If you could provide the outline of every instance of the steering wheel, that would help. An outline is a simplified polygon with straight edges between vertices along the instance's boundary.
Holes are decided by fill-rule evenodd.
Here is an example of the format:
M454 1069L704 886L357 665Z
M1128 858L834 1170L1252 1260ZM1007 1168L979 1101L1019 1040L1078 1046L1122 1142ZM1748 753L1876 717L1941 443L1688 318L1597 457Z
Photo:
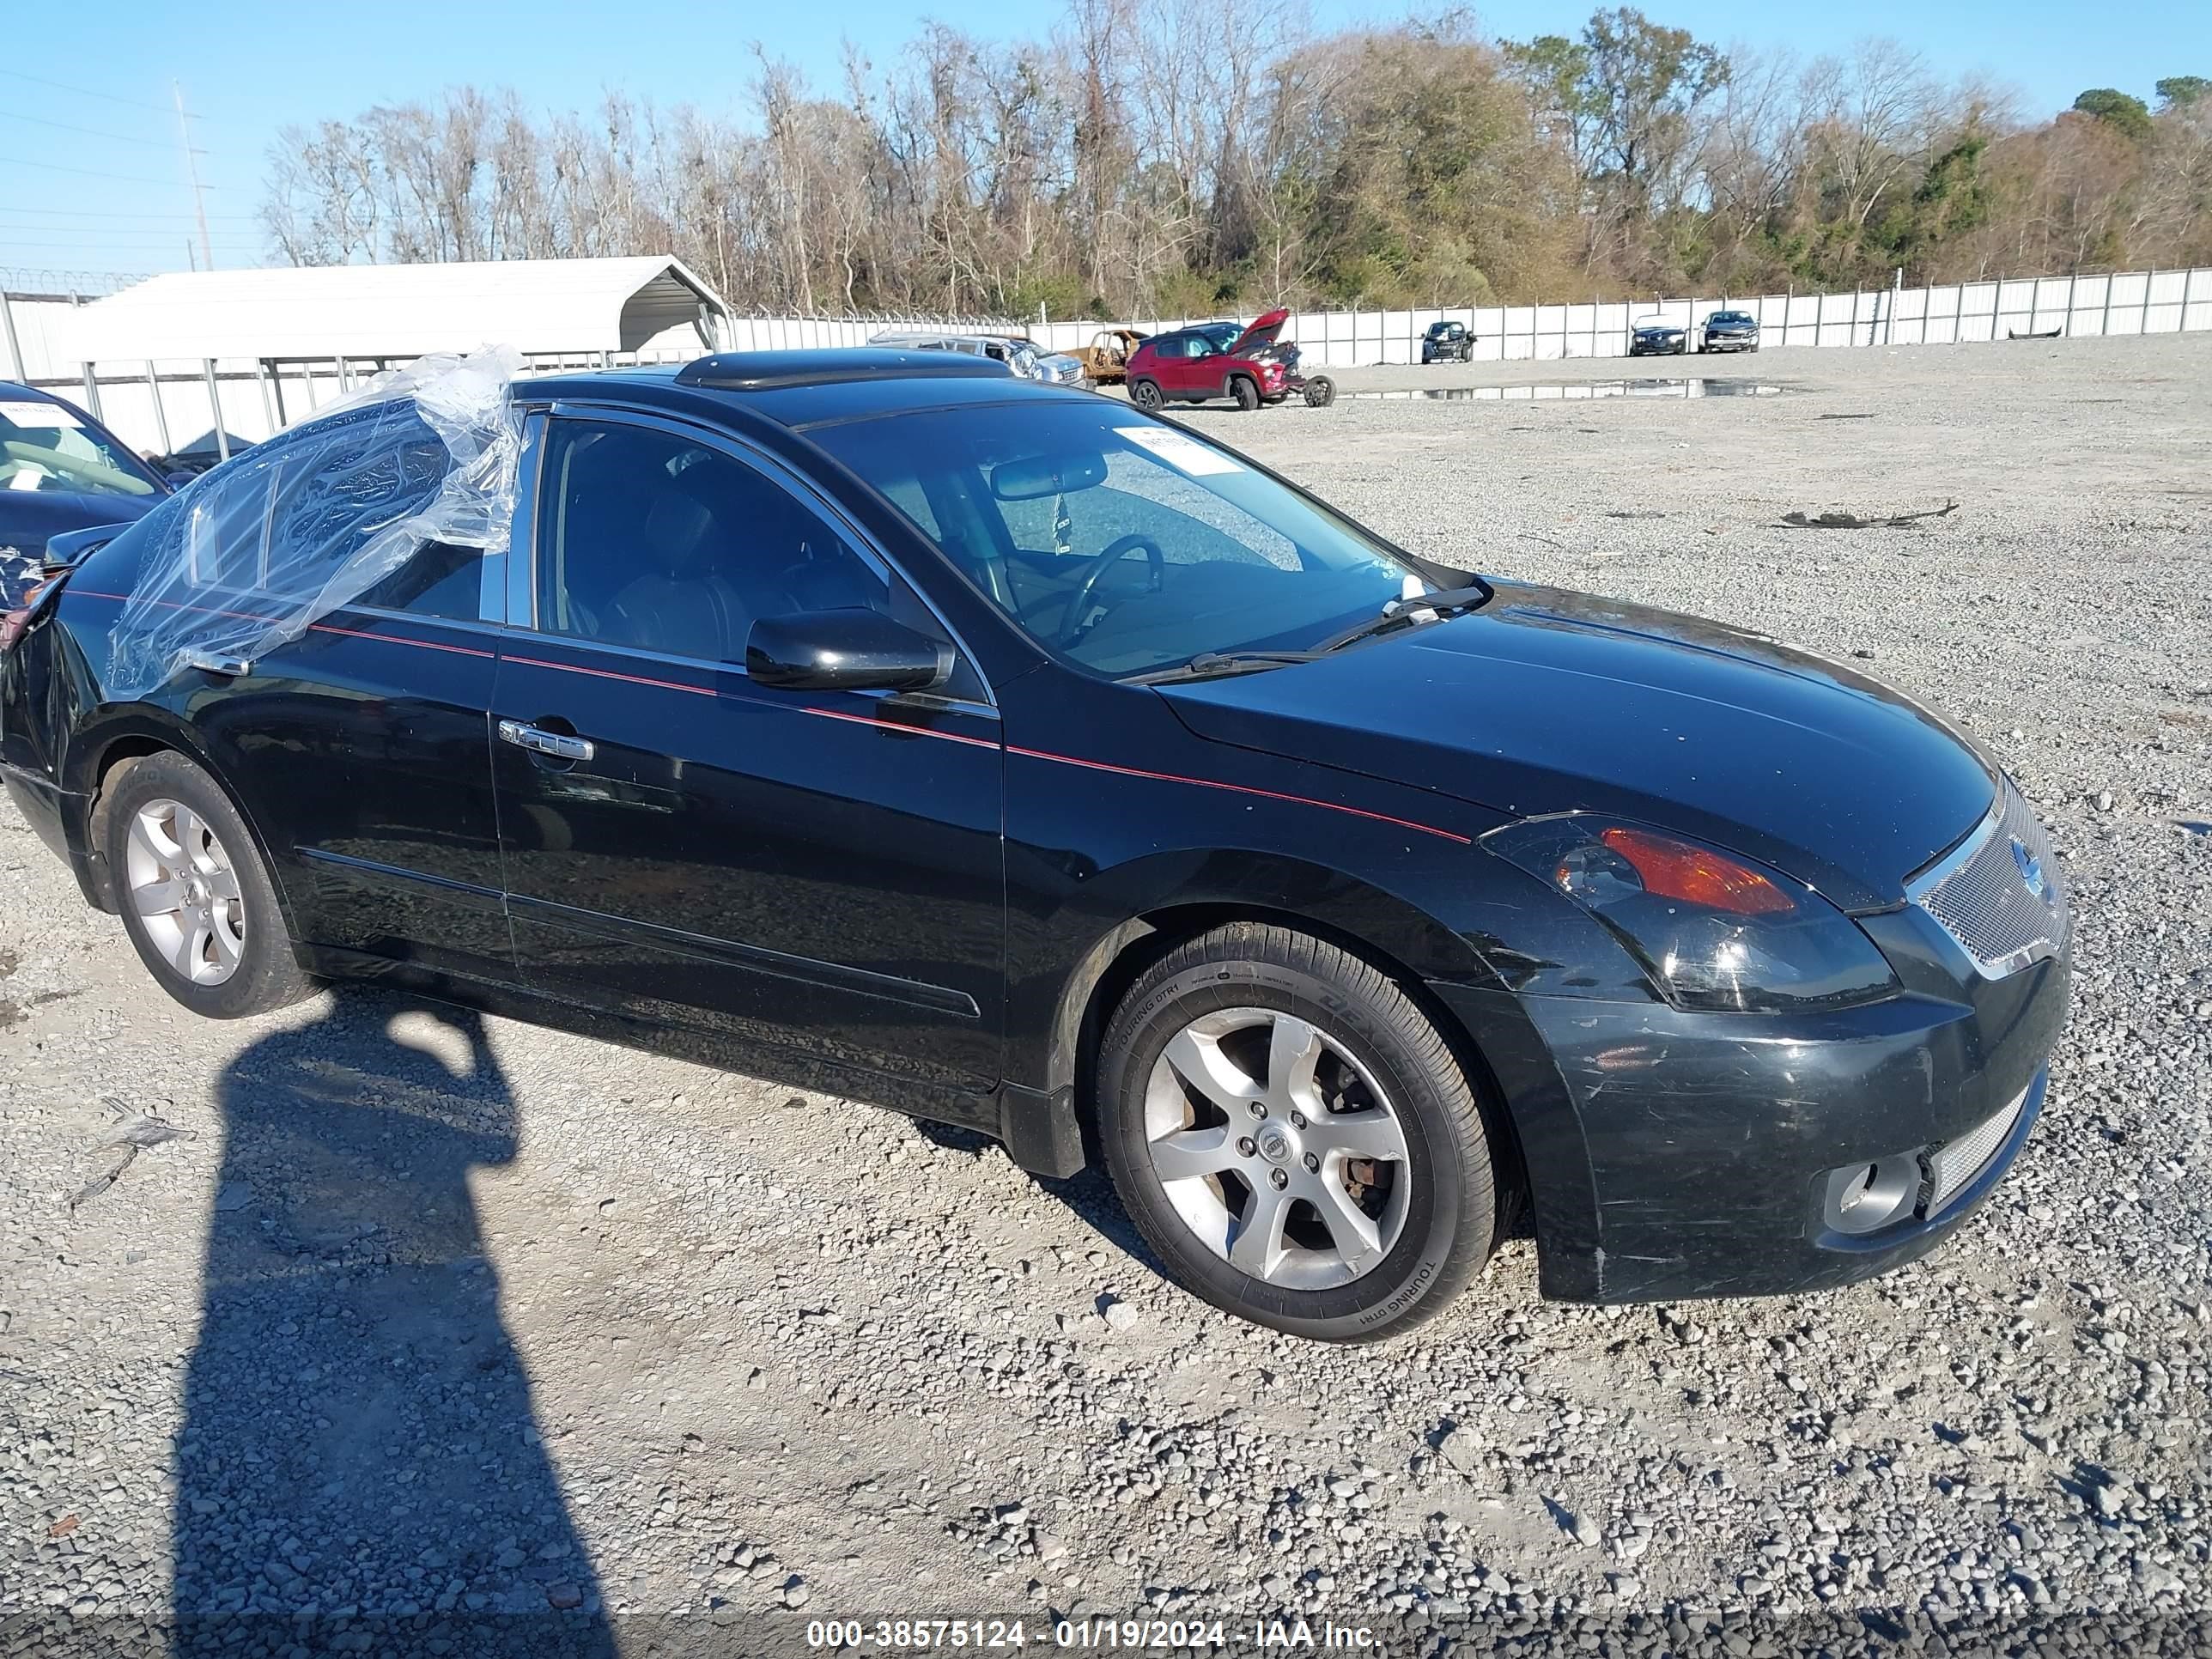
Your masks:
M1092 606L1094 592L1109 568L1131 552L1141 549L1146 555L1150 567L1148 592L1158 592L1164 586L1164 556L1155 543L1139 532L1121 536L1092 558L1069 601L1058 635L1058 643L1063 647L1073 645L1086 630L1085 622Z

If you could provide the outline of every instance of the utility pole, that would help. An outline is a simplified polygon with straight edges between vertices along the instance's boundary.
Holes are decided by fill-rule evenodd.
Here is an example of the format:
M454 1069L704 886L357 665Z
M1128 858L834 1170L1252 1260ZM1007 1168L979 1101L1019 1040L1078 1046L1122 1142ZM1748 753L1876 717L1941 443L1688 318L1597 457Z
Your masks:
M204 190L198 173L189 122L179 82L173 79L173 95L179 124L180 143L192 192L198 231L202 259L201 269L214 270L211 246L204 209Z

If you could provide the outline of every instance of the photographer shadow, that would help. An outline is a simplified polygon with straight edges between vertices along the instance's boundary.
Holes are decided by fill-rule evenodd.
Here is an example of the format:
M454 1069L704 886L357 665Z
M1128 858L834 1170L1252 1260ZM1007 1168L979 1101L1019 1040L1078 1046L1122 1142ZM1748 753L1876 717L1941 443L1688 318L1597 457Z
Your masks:
M517 1104L477 1014L373 992L333 995L313 1024L266 1036L237 1057L221 1081L222 1168L205 1255L203 1320L186 1375L184 1421L177 1445L173 1582L178 1652L236 1651L242 1637L321 1651L348 1633L373 1650L613 1656L594 1573L537 1427L530 1382L500 1316L499 1288L469 1185L471 1171L507 1164L518 1152Z

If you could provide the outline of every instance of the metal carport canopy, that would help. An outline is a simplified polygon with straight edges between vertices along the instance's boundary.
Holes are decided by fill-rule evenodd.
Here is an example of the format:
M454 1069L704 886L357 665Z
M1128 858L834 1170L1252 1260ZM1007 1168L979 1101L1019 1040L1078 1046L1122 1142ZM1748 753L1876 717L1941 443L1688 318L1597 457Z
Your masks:
M673 328L693 327L696 343L712 349L729 314L724 301L672 256L307 267L167 274L154 277L82 308L68 319L71 356L80 362L225 359L308 362L336 357L406 359L425 353L507 343L526 353L629 352Z

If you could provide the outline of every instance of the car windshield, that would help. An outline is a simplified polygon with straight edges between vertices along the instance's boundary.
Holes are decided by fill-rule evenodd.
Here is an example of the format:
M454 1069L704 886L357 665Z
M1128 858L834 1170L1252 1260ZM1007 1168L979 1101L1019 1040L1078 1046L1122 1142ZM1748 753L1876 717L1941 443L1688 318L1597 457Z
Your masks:
M0 395L0 489L137 497L152 496L160 486L135 456L85 423L75 410L56 403Z
M990 599L1036 640L1084 668L1116 678L1182 664L1205 653L1307 649L1380 612L1414 574L1399 555L1348 521L1210 443L1104 401L1024 400L889 416L819 428L807 434L884 495Z

